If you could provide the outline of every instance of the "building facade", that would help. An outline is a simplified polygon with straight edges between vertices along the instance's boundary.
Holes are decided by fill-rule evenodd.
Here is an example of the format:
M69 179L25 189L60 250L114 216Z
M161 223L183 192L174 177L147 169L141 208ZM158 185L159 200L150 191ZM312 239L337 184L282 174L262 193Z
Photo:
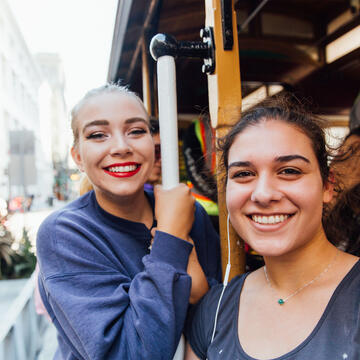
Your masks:
M52 195L53 175L51 160L51 149L47 149L41 144L38 91L42 81L42 75L36 62L29 50L8 5L5 0L0 0L0 126L1 130L0 135L0 197L5 199L33 196L40 199L45 200Z
M51 149L51 159L54 171L54 195L60 200L66 200L69 195L69 178L68 161L71 136L70 126L67 114L67 109L64 96L65 88L65 79L62 61L59 55L54 53L39 53L35 55L36 61L40 68L44 80L40 89L40 122L44 130L42 133L43 143L46 147Z

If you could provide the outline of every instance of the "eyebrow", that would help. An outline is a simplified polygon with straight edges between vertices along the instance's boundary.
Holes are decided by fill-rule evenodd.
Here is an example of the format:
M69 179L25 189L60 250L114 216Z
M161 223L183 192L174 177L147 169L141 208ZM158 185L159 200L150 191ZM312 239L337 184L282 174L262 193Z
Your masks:
M94 126L105 126L109 125L109 121L107 120L94 120L92 121L91 121L86 124L85 125L82 130L83 134L87 128Z
M101 119L97 120L95 120L91 121L85 125L82 131L84 133L86 129L92 126L107 126L111 123L107 120ZM149 128L149 124L148 121L142 118L138 118L136 117L134 118L130 118L125 120L125 124L129 124L137 122L141 122L146 124Z
M306 157L299 155L296 154L292 155L288 155L282 156L275 158L275 161L281 163L283 163L295 160L301 160L307 163L311 163L310 162ZM232 167L248 167L252 165L253 164L249 161L236 161L229 164L228 169L229 169Z
M137 117L133 117L135 118L130 118L126 120L125 121L126 124L132 124L130 123L140 122L144 123L148 126L150 125L148 121L143 118Z
M310 163L310 160L303 156L301 155L295 154L293 155L287 155L278 157L274 160L277 162L284 163L282 162L287 162L295 160L302 160L307 163Z
M251 162L247 161L237 161L230 163L228 167L229 170L232 167L247 167L251 166Z

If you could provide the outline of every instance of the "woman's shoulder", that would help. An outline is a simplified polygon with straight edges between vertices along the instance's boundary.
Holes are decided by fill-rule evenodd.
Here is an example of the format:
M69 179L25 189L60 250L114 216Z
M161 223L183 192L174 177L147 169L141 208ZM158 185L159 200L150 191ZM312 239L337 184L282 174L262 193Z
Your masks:
M234 298L232 297L237 297L240 293L245 279L249 273L238 275L233 278L224 289L224 284L218 284L213 286L203 298L200 303L198 307L204 307L209 308L217 306L219 299L223 290L224 290L222 299L222 303L230 301Z
M102 239L100 235L104 227L99 223L95 206L92 198L92 194L88 193L75 200L64 207L53 212L46 218L40 226L37 235L36 245L38 258L43 272L48 277L57 274L62 273L63 269L67 268L75 263L74 259L78 258L83 260L76 261L76 265L82 266L86 259L91 257L91 261L96 258L96 254L101 253L98 249Z
M65 205L65 206L54 211L45 218L44 223L56 221L56 219L60 218L64 218L71 217L85 209L88 209L93 195L93 191L87 193Z
M352 258L352 263L349 270L348 271L343 279L340 283L340 286L344 283L348 285L351 284L356 287L360 289L360 258L350 255ZM360 290L357 295L358 295L360 299Z
M233 322L233 317L236 312L238 301L244 280L248 274L245 274L234 277L226 287L222 284L213 286L196 307L193 311L193 315L191 325L187 330L187 335L192 348L199 357L205 356L206 350L210 344L213 331L216 314L218 314L217 318L218 328L228 328L229 322Z
M94 218L93 211L91 204L91 200L92 196L91 191L73 201L61 208L54 211L48 215L42 223L39 228L38 235L38 241L44 234L46 238L47 237L54 233L58 229L60 224L74 224L72 225L80 224L86 222L86 218L89 221Z

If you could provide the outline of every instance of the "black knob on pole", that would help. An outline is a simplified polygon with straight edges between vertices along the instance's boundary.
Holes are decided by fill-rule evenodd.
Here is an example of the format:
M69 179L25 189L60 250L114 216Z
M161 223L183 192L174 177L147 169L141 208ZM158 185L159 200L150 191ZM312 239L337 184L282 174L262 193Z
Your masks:
M178 44L174 37L171 36L171 35L159 33L153 37L150 43L150 52L154 60L156 61L159 57L167 55L171 56L176 57L177 55Z
M210 74L214 72L215 68L215 49L212 28L207 27L202 30L201 35L203 41L178 41L173 37L171 35L159 33L153 37L150 43L150 52L154 60L157 61L162 56L171 56L175 58L179 57L192 58L199 58L204 60L203 72L209 73Z

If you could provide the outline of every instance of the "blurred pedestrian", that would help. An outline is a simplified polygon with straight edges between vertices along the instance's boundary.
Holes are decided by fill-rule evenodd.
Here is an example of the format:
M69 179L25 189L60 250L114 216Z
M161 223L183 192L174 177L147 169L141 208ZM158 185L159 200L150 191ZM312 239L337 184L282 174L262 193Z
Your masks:
M153 137L155 152L154 164L151 172L144 186L145 190L153 190L154 186L161 183L161 149L160 140L159 125L158 121L154 119L150 119L151 132Z

